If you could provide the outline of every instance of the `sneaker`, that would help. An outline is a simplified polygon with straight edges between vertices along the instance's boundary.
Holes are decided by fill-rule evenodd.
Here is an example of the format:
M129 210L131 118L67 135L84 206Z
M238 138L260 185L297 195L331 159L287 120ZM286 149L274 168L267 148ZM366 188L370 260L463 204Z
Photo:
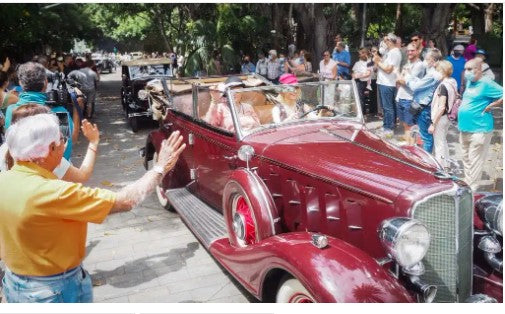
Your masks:
M394 134L393 130L385 129L384 128L383 134L386 139L392 139L394 135Z

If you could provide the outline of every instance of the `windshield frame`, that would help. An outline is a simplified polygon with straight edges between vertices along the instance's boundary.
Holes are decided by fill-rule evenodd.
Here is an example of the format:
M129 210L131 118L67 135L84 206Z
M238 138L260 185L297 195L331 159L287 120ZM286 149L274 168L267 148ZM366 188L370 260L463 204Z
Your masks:
M311 121L315 122L328 121L342 120L358 122L364 125L364 118L357 88L356 82L353 80L334 80L330 81L309 82L286 85L282 85L284 84L264 86L243 88L239 89L231 89L227 91L228 104L232 113L232 117L238 141L242 141L246 137L266 130L275 129L284 126L289 126L297 124L304 124ZM335 84L342 84L342 83L351 85L351 89L354 94L354 100L356 104L356 117L351 118L349 117L336 116L332 117L322 117L316 120L309 119L295 120L278 124L272 123L263 125L245 133L242 129L239 122L234 101L234 94L238 92L239 93L251 91L271 90L273 88L281 88L284 86L292 86L296 87L307 86L317 86Z
M166 74L161 73L161 74L156 73L156 74L148 74L141 76L137 76L133 77L133 68L137 69L136 73L140 73L140 69L142 66L151 67L156 66L160 66L162 67L166 65L170 68L170 64L148 64L144 65L134 65L128 66L129 76L131 80L140 79L152 77L174 77L173 72L172 75Z

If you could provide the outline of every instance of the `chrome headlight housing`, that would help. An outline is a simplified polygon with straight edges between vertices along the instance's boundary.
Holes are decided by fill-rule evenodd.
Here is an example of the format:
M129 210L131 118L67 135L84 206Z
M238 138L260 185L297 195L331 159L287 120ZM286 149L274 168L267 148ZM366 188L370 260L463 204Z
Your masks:
M424 257L428 250L430 242L430 235L426 226L418 220L402 217L388 219L383 221L379 230L379 237L383 245L393 259L402 267L410 267L420 262Z
M477 211L480 217L489 229L500 235L503 235L503 196L500 194L494 194L482 198L476 203Z

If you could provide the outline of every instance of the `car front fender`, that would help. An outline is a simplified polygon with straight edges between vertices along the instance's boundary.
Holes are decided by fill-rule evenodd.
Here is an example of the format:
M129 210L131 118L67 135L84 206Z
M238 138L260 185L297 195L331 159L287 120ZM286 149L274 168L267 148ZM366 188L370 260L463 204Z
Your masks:
M282 234L270 237L256 244L243 248L237 248L230 245L227 239L222 239L214 242L210 248L211 253L252 293L261 299L266 280L270 272L278 270L289 273L301 282L318 302L343 302L347 303L364 302L392 302L396 303L409 302L414 302L412 295L392 276L371 257L361 250L339 239L328 237L328 246L322 249L315 247L311 242L312 233L304 232Z

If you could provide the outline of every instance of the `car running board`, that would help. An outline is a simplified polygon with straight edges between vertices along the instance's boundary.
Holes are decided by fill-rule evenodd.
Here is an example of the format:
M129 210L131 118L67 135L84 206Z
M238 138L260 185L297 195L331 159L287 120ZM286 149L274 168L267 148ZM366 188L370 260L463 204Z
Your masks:
M208 249L213 242L219 239L228 237L223 215L218 212L195 196L185 188L178 188L176 189L171 189L166 192L166 195L170 203L176 210L184 221L197 237L204 246Z

